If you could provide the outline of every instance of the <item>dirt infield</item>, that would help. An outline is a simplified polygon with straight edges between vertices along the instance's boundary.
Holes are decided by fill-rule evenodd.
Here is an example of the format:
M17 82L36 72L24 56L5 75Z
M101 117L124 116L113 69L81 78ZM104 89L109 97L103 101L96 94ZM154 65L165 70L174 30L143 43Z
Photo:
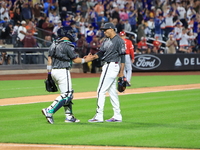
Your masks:
M47 75L48 74L42 73L35 74L37 73L33 74L24 74L8 75L0 75L0 80L28 80L41 79L45 79ZM200 75L200 71L189 71L185 72L135 72L131 75L134 76L147 76L164 75ZM96 77L100 77L100 73L71 73L71 77L74 78L81 78Z
M70 150L193 150L191 149L186 149L156 148L152 148L126 147L121 147L99 146L83 146L61 145L52 145L30 144L22 144L4 143L0 143L0 150L63 150L61 149ZM190 89L200 89L200 84L191 84L189 85L164 86L157 88L154 87L148 88L127 89L125 93L119 93L120 95L131 94L146 93L150 92L167 91L183 90ZM6 102L4 99L0 99L0 106L11 105L30 103L44 102L50 100L57 95L53 95L38 96L24 97L16 98L12 98L6 99ZM0 76L0 80L29 80L40 79L44 79L46 78L46 74L27 74L25 75L2 75ZM198 72L154 72L144 73L146 72L138 73L133 73L132 76L137 76L158 75L200 75L200 71ZM93 98L96 97L96 92L87 92L85 93L75 93L74 95L75 99ZM72 73L72 78L77 78L82 77L80 78L89 77L99 77L100 75L99 73L95 74L86 73L88 74L81 73Z
M137 147L120 147L102 146L84 146L66 145L50 145L32 144L14 144L10 143L8 144L0 143L0 150L198 150L196 149L183 149L165 148L153 148L141 147L143 148Z
M135 94L144 93L154 92L171 91L181 90L196 89L200 89L200 84L190 84L186 85L179 85L169 86L155 87L142 88L126 89L127 90L123 93L119 93L119 95ZM10 105L23 104L31 103L44 102L52 101L52 98L54 98L58 96L58 94L49 94L51 95L33 96L22 97L12 98L0 99L0 106ZM96 92L85 92L83 93L74 93L74 100L78 99L95 98L96 96Z

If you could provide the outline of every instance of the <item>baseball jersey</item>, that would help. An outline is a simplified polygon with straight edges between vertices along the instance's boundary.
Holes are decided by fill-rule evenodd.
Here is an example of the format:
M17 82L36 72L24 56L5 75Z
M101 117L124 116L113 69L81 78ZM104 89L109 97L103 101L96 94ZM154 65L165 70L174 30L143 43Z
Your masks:
M94 35L96 35L96 32L93 30L89 30L85 33L87 33L86 40L89 44L92 40Z
M175 36L176 40L180 40L182 32L182 27L176 27L174 28Z
M141 41L139 42L137 47L139 48L137 49L148 49L148 47L146 43L147 42L143 42Z
M179 6L178 5L177 10L179 14L178 18L180 19L184 19L185 17L186 11L184 7Z
M119 35L115 35L112 39L108 38L105 39L102 44L100 48L100 50L101 51L97 52L97 54L101 59L102 61L107 62L120 62L121 60L121 55L125 55L125 45L124 41Z
M186 34L181 34L181 38L179 44L181 47L186 46L190 45L189 44L188 39L189 41L190 36L189 36Z
M165 19L165 27L172 28L174 27L173 18L175 16L170 15L172 16L167 15Z
M18 36L21 41L24 39L25 35L19 32L21 31L25 32L26 34L27 30L25 27L21 26L18 28Z
M155 40L156 41L153 41L154 48L155 46L157 49L158 50L161 43L161 42Z
M131 59L134 59L134 48L131 40L127 39L124 39L125 42L126 54L129 54L131 57Z
M189 21L188 24L188 28L192 33L193 31L194 25L194 21L192 20L193 21Z
M64 40L55 40L57 41L53 42L49 49L48 53L50 54L47 56L51 56L52 58L52 67L53 69L70 68L71 66L71 60L72 60L78 57L79 56L75 53L74 49L75 51L75 47L70 41Z

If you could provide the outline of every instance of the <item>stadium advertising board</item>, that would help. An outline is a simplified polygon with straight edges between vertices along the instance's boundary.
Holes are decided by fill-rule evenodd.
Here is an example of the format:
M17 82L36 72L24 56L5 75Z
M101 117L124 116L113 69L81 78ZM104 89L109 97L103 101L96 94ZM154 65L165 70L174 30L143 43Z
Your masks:
M140 55L135 55L135 61L132 66L133 67L133 71L190 71L188 70L195 71L200 70L200 54L158 54L154 55L146 54L138 54Z

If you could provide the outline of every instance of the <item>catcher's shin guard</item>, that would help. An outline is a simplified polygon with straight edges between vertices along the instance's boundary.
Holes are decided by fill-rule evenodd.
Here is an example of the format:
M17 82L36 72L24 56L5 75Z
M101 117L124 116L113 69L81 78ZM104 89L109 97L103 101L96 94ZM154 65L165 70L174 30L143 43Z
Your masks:
M73 114L72 109L72 105L73 103L72 102L66 105L64 105L65 114Z
M72 101L73 97L73 92L74 92L73 90L69 100L67 102L64 106L65 112L65 114L72 114L72 103L73 105Z
M61 96L58 96L54 102L48 107L49 113L54 113L62 107L62 106L67 105L73 102L70 101L73 99L73 91L69 91L65 93L60 95Z

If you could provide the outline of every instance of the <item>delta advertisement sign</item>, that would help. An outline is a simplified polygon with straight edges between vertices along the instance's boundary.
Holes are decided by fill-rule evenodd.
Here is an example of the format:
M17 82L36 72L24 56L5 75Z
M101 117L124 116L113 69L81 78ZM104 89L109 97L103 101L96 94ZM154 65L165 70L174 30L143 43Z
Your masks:
M196 58L192 57L194 58L182 58L184 59L177 58L175 62L175 66L179 67L180 66L188 66L188 65L192 66L196 65L200 65L200 58Z
M162 71L166 71L175 70L173 71L180 70L200 70L200 54L159 54L155 55L145 54L141 54L139 55L135 55L135 61L132 65L133 71L154 71L158 70Z

